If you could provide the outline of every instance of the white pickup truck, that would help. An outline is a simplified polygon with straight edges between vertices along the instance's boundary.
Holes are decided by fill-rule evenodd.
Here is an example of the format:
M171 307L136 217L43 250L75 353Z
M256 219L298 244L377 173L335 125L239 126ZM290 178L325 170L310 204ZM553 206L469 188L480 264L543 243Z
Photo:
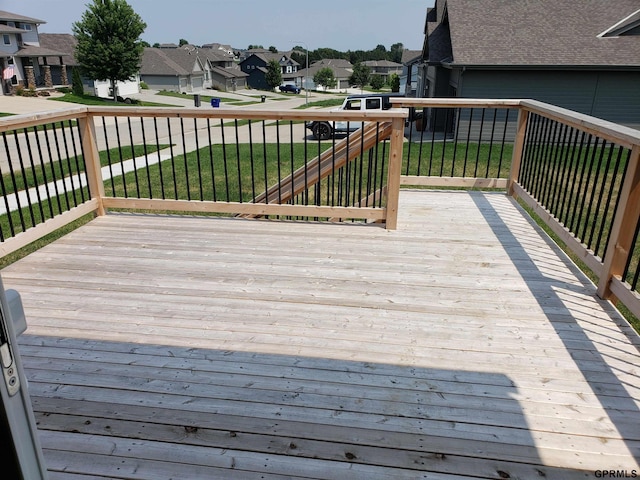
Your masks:
M390 98L401 96L400 94L365 94L361 95L353 95L346 97L342 105L333 111L342 111L346 110L353 111L361 111L386 110L391 108ZM330 139L334 134L338 133L347 134L357 130L362 127L362 122L354 122L338 121L334 122L324 121L314 121L306 123L306 128L311 130L314 139L325 140Z

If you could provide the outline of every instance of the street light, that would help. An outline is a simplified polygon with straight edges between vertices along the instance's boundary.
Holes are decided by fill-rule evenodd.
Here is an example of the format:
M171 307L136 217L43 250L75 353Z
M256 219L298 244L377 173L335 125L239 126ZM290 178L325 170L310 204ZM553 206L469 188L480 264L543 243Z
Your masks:
M308 70L309 66L308 55L308 48L305 42L297 41L294 43L303 45L305 49L306 55L306 64L304 81L305 95L305 105L308 105Z

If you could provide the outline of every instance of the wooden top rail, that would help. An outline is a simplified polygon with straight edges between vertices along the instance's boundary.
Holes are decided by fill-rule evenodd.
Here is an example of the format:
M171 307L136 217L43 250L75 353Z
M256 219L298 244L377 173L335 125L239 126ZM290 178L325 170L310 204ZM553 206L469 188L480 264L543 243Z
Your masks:
M298 121L302 120L351 121L389 121L394 118L406 118L408 113L405 109L393 109L361 112L357 111L344 111L310 110L303 111L291 110L272 110L217 108L205 109L199 108L161 107L88 107L89 115L114 116L191 118L226 119L273 120Z
M14 115L0 118L0 133L19 128L25 128L55 122L78 119L87 116L87 107L71 107L52 111L38 113Z
M390 99L390 103L394 106L407 108L412 107L429 108L427 107L450 108L516 108L520 107L521 100L513 99L480 99L458 98L409 98L397 97Z
M640 145L640 130L627 127L594 117L534 100L521 100L520 104L523 109L557 121L563 123L630 149L634 146Z

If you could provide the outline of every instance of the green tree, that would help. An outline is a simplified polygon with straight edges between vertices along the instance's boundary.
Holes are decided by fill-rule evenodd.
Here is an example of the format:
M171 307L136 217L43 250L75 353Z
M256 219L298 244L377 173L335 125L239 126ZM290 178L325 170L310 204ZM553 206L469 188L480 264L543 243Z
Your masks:
M396 43L391 45L389 53L389 60L397 63L401 63L402 58L402 54L404 50L404 47L402 43Z
M188 40L182 38L180 39L179 40L179 46L181 47L189 44Z
M110 81L114 98L117 102L116 82L125 81L133 77L139 70L144 47L140 37L147 26L140 17L125 0L93 0L93 3L87 5L88 9L83 14L81 20L73 24L73 32L77 40L75 56L85 76L93 79Z
M384 86L385 82L384 78L380 75L372 75L370 80L370 84L372 88L376 90L380 90Z
M353 68L353 72L349 78L349 85L356 86L363 90L366 85L370 83L371 77L371 68L361 63L357 63Z
M273 89L282 83L282 70L280 65L277 60L270 60L267 67L267 71L265 75L266 82L270 89Z
M276 47L275 46L271 46L267 49L272 53L278 53L278 51Z
M394 74L391 74L389 78L389 82L392 92L396 93L400 91L400 78L397 74L393 73Z
M72 92L74 95L81 96L84 94L84 89L82 80L79 68L73 68L72 73Z
M336 86L337 82L332 69L328 67L324 67L319 69L313 77L314 84L324 87L325 90L329 88L333 88Z

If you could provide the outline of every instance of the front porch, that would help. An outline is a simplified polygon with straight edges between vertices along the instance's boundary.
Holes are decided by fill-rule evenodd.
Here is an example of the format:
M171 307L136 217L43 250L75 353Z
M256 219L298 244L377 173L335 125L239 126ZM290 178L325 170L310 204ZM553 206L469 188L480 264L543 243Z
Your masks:
M266 478L340 478L359 479L420 478L593 478L597 470L637 471L640 457L640 362L638 337L609 302L598 299L595 288L505 193L402 190L399 197L398 230L386 230L375 224L356 225L114 213L103 216L1 271L4 284L21 292L29 327L19 344L51 479Z

